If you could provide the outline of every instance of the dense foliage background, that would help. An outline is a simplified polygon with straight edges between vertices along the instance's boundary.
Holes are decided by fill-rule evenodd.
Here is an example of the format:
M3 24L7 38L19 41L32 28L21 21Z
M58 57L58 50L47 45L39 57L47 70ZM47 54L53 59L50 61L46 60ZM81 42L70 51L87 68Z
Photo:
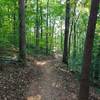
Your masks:
M65 19L65 0L26 0L25 3L25 13L26 33L26 40L27 54L33 55L34 56L38 54L42 55L52 55L56 53L62 54L63 50L64 39ZM68 52L69 62L69 68L79 73L81 70L82 61L83 55L84 43L86 35L87 25L89 16L90 8L90 0L71 0L70 11L70 24L69 35L68 40L69 38L68 45L69 43L68 48L69 48ZM19 16L18 11L19 11L18 7L18 3L17 0L0 0L0 48L4 50L3 48L7 49L4 51L4 55L2 52L2 56L5 56L5 52L7 53L8 56L12 54L10 51L10 53L6 52L12 47L12 49L16 48L18 51L19 43L19 30L18 32L19 22L18 18ZM94 79L100 81L100 11L98 14L98 18L96 28L95 37L94 41L93 52L91 68L91 80L94 81Z

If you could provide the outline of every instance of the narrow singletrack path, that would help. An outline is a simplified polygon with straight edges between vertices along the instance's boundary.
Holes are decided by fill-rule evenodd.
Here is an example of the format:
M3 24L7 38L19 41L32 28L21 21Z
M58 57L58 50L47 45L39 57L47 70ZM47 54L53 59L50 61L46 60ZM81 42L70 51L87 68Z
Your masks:
M58 61L61 59L49 59L51 60L46 60L34 61L33 67L36 66L38 71L38 75L36 75L35 79L34 77L29 88L27 91L26 96L27 94L27 100L77 100L77 96L75 95L76 89L75 91L76 86L77 85L73 84L71 78L72 80L72 75L70 73L59 70L60 69L61 61ZM67 89L70 88L70 90ZM70 75L67 75L68 74Z
M4 62L0 63L0 69L2 66L2 70L0 72L0 100L78 100L79 82L76 77L75 74L75 72L71 71L68 70L66 66L60 61L62 61L60 57L56 55L56 58L49 56L51 57L34 57L34 58L30 56L27 58L27 62L25 66L22 64L15 61L10 61L8 60ZM90 99L88 100L100 100L100 94L95 91L95 88L91 87L90 90Z

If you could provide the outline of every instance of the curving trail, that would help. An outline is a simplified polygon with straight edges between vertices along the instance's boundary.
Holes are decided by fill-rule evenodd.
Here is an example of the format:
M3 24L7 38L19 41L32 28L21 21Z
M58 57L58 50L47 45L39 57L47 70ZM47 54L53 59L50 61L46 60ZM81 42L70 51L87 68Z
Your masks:
M65 65L61 63L61 57L60 57L56 55L56 58L52 57L41 57L37 58L29 57L27 59L27 63L26 67L19 63L15 61L10 61L10 63L7 59L6 63L0 63L0 67L2 67L2 71L0 71L0 100L78 100L77 96L78 96L79 85L79 81L75 79L75 74L67 70ZM95 88L91 87L90 90L90 99L88 100L100 100L100 94L98 94L95 90Z
M51 59L49 60L42 60L38 61L38 60L34 62L33 67L36 66L38 71L38 76L37 74L35 78L33 78L33 79L30 86L29 85L29 89L28 89L26 94L27 96L26 95L27 100L77 100L77 97L75 93L77 92L77 88L75 91L76 85L72 83L72 78L73 80L71 73L70 73L66 71L61 71L60 68L63 64L62 65L60 60L59 62L60 59Z

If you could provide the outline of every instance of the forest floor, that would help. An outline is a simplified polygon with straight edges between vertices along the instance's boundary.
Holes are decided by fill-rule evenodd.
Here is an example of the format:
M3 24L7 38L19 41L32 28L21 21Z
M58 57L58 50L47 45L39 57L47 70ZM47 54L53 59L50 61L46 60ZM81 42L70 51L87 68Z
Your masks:
M28 57L27 62L27 66L25 66L25 67L15 62L11 63L8 63L0 64L3 68L2 72L1 70L0 73L0 100L78 100L79 82L75 77L74 73L69 72L71 71L66 70L66 68L64 64L63 65L59 56L55 58L50 56L51 57L40 57L36 58ZM91 88L90 91L90 100L100 100L100 94L96 93L94 88Z

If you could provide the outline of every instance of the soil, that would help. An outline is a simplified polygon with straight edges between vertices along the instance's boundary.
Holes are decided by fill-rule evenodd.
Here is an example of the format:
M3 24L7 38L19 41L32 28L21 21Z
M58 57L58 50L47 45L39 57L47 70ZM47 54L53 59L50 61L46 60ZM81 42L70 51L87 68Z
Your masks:
M66 69L66 65L63 64L60 59L52 57L40 57L36 58L28 57L27 60L27 65L25 66L20 65L16 62L12 63L2 63L0 66L2 66L3 70L1 71L0 72L0 100L78 100L79 82L76 78L74 74ZM91 88L90 91L90 100L100 100L100 94L97 94L94 88Z

